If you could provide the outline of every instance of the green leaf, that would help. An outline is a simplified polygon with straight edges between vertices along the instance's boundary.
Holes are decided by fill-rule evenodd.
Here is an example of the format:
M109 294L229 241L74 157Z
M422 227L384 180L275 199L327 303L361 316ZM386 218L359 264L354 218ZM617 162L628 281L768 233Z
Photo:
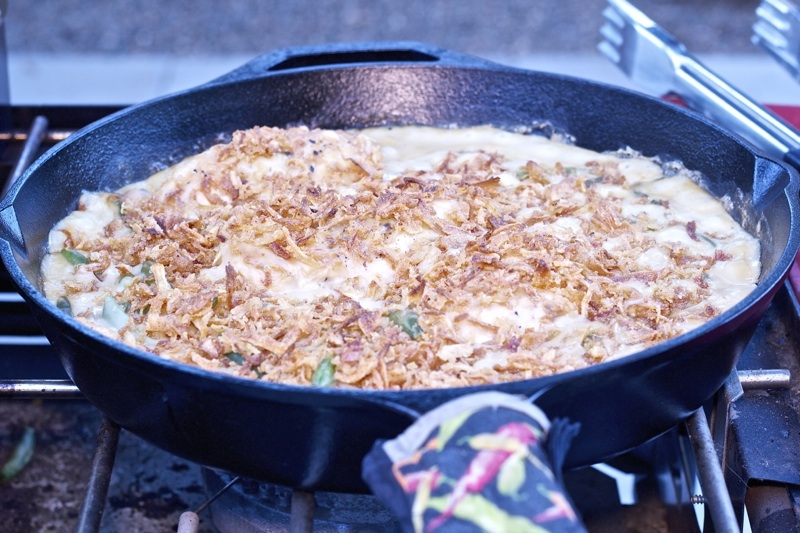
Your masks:
M21 439L14 449L10 458L3 466L0 472L0 482L7 482L19 474L30 461L33 456L35 445L35 433L32 427L27 427L24 432Z
M418 322L419 316L417 313L411 310L393 310L388 313L389 320L399 327L413 340L418 340L422 336L424 332Z
M75 265L88 264L89 260L86 256L79 252L74 250L68 249L62 249L60 252L61 254L70 264Z
M325 357L319 364L312 377L312 383L314 386L325 387L330 386L334 383L335 367L330 357Z

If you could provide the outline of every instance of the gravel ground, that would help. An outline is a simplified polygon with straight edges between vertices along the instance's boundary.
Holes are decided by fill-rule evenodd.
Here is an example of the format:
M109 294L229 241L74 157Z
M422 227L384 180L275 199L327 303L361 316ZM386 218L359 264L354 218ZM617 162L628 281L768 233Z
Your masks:
M212 0L35 0L8 0L7 38L10 52L135 54L210 55L258 53L286 46L364 40L417 40L463 52L481 55L522 56L552 52L592 52L597 44L605 2L598 0L508 0L489 3L482 0L320 0L316 1L234 0L222 3ZM749 42L758 0L638 0L634 3L696 53L730 53L753 52L757 49Z

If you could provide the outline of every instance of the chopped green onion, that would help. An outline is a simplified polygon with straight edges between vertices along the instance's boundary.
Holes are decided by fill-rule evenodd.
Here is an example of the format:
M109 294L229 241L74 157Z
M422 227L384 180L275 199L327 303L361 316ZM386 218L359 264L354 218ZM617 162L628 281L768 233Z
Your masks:
M120 329L126 325L128 321L128 316L124 306L120 304L111 296L105 296L102 312L102 317L107 321L109 325L115 329Z
M705 241L709 244L715 248L717 248L717 243L713 240L707 236L701 233L696 233L697 237Z
M593 333L589 333L584 336L581 342L581 347L587 349L593 345L601 341L601 337L598 335Z
M418 322L419 316L416 312L409 310L394 310L389 312L388 316L390 321L402 329L411 339L416 340L420 338L424 332Z
M32 458L34 452L35 442L35 433L32 427L26 427L21 439L14 449L10 458L3 466L0 470L0 482L8 482L22 471Z
M66 249L62 249L60 252L61 254L70 264L75 265L88 264L89 260L86 256L79 252L74 250Z
M224 356L231 361L231 362L241 366L245 363L245 359L244 356L239 353L235 352L231 352L224 355Z
M118 196L113 196L108 199L117 208L117 212L120 216L124 214L123 205L122 199Z
M323 387L331 386L334 382L335 367L332 362L330 357L325 357L319 364L312 377L312 383L314 386Z
M66 314L72 316L71 304L68 298L62 296L57 299L56 304L57 308Z
M151 272L152 267L155 263L151 260L146 260L142 265L141 270L141 274L146 277L148 277L152 276L152 270Z

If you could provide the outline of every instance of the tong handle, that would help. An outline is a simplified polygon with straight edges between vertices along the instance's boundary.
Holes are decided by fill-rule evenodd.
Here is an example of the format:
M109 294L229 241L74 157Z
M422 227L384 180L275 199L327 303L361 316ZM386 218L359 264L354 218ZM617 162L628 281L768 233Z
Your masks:
M779 157L797 169L800 169L800 134L790 125L737 90L689 55L684 55L676 64L676 91L691 108L713 118L724 127L738 134L773 156Z

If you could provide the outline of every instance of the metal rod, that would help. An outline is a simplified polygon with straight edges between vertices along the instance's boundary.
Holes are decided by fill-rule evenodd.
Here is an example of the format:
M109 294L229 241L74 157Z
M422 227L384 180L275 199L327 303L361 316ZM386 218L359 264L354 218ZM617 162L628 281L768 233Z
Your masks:
M0 380L0 399L82 399L83 395L75 384L69 380Z
M54 144L64 140L74 133L75 133L76 129L48 129L43 138L43 143L45 141L49 144ZM0 142L6 142L23 143L27 141L30 136L30 131L16 130L12 130L10 131L0 131Z
M224 486L197 508L195 509L194 513L199 514L208 507L225 492L242 478L236 476Z
M311 533L313 529L314 512L316 503L313 492L309 492L298 490L292 490L290 522L289 525L289 533Z
M104 417L99 431L97 446L93 460L91 472L86 494L76 530L79 533L95 533L99 530L107 495L118 444L120 428L115 423Z
M226 491L241 479L239 476L236 476L223 487L196 509L193 511L186 511L180 515L178 524L177 533L195 533L198 531L200 522L199 514L208 507Z
M29 133L22 151L10 176L0 193L0 197L4 196L7 192L34 160L48 129L48 122L46 118L42 116L36 116L32 124Z
M791 374L789 370L781 369L762 369L760 370L746 370L738 371L739 380L744 390L787 389L791 386Z
M710 513L715 529L722 532L737 532L741 531L729 496L706 416L702 408L691 415L687 421L687 428L697 460L697 469L701 487L707 504L706 512Z

